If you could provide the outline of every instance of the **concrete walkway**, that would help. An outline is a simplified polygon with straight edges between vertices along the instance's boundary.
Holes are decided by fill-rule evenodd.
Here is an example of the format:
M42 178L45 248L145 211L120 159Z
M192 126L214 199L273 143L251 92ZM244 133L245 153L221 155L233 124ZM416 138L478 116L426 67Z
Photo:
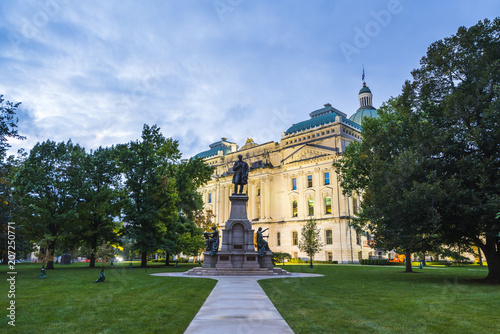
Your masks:
M208 277L203 278L213 278L219 281L185 332L185 334L251 334L255 333L263 334L294 333L257 282L260 279L268 279L274 277L236 277L218 276ZM292 273L291 277L317 277L323 275ZM190 277L180 273L159 273L154 276L175 276Z

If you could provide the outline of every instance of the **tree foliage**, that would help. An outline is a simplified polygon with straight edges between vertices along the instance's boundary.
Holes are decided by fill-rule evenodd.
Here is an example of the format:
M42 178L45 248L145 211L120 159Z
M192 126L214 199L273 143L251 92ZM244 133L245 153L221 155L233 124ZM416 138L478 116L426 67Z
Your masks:
M315 254L319 252L323 248L323 244L320 237L320 230L317 226L317 224L315 220L311 218L303 227L301 231L301 238L299 242L299 249L309 255L310 263L310 267L313 268L312 259Z
M363 123L363 143L349 145L345 157L336 166L340 174L345 191L364 191L364 202L362 206L361 221L376 231L378 244L388 247L397 244L413 251L420 245L422 251L438 241L448 245L474 244L481 248L487 259L489 271L487 279L494 282L500 282L500 224L494 218L500 207L500 18L493 21L485 20L469 28L460 27L455 35L433 43L421 61L421 67L412 72L413 80L405 83L402 94L381 108L378 119L370 119ZM353 167L355 171L347 172L347 167Z
M85 155L82 165L82 172L84 176L79 191L77 210L78 218L77 224L72 227L70 239L73 243L81 243L90 253L88 254L90 258L89 267L94 268L98 248L102 248L104 244L117 244L119 237L117 233L119 226L117 219L120 215L123 193L120 187L121 175L115 160L115 155L114 148L100 148Z
M85 156L85 150L78 145L74 145L71 141L58 143L49 140L45 142L36 144L16 174L14 182L17 202L17 221L24 226L27 238L35 243L45 240L49 254L45 255L50 259L47 266L48 270L53 268L53 259L55 255L56 246L61 243L71 229L71 225L77 222L77 207L79 196L79 191L82 184L83 172L82 164Z

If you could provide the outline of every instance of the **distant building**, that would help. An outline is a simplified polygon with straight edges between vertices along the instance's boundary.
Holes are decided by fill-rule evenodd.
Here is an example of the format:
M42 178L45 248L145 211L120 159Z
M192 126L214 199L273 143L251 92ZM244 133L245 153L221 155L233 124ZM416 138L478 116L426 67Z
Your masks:
M255 143L252 139L248 139L244 146L238 149L237 145L224 138L210 146L210 150L199 153L198 157L204 158L206 163L215 167L215 172L210 182L199 189L203 197L205 210L214 212L218 226L222 229L229 216L230 205L228 196L233 192L232 175L232 167L240 153L250 166L250 170L247 194L249 198L247 212L255 230L259 227L269 228L269 246L273 252L288 252L295 258L306 258L306 254L299 251L298 245L302 227L311 218L315 219L321 231L321 237L324 244L322 251L315 256L315 260L346 262L358 262L360 258L383 255L370 247L370 240L364 235L357 234L350 224L352 216L356 214L361 199L343 195L332 163L340 158L346 146L352 141L361 140L361 123L364 117L376 117L376 110L372 105L372 94L369 88L364 84L358 95L360 107L349 119L346 114L329 104L309 114L310 119L294 124L282 133L280 142Z

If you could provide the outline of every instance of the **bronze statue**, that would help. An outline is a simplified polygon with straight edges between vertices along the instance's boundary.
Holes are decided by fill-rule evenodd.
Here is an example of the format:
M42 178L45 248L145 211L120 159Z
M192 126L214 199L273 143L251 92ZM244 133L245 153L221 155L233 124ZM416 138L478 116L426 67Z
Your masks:
M264 232L268 230L268 228L262 230L262 227L259 227L257 233L257 247L259 255L260 256L264 256L268 250L269 252L270 250L268 243L264 238L268 238L268 236L264 236L263 233Z
M232 183L234 184L234 194L238 194L238 185L240 186L239 190L239 194L243 194L243 187L248 183L249 165L241 159L244 157L241 154L237 156L239 160L234 163L233 168L233 173L234 171Z
M102 269L100 273L99 278L95 281L96 283L100 282L104 282L105 281L104 266L103 264Z
M42 268L38 278L43 279L47 278L46 277L45 269L43 265Z
M206 251L207 251L212 255L216 255L218 251L219 245L219 233L216 227L214 225L211 229L215 232L211 233L205 231L204 236L206 240Z

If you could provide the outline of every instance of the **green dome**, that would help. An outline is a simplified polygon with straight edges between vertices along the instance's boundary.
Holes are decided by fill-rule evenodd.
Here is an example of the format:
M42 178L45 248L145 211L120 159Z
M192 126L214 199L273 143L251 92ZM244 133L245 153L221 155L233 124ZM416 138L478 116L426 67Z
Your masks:
M371 106L367 106L358 109L355 114L352 115L349 119L354 122L360 125L361 125L363 118L368 117L377 117L377 110Z

